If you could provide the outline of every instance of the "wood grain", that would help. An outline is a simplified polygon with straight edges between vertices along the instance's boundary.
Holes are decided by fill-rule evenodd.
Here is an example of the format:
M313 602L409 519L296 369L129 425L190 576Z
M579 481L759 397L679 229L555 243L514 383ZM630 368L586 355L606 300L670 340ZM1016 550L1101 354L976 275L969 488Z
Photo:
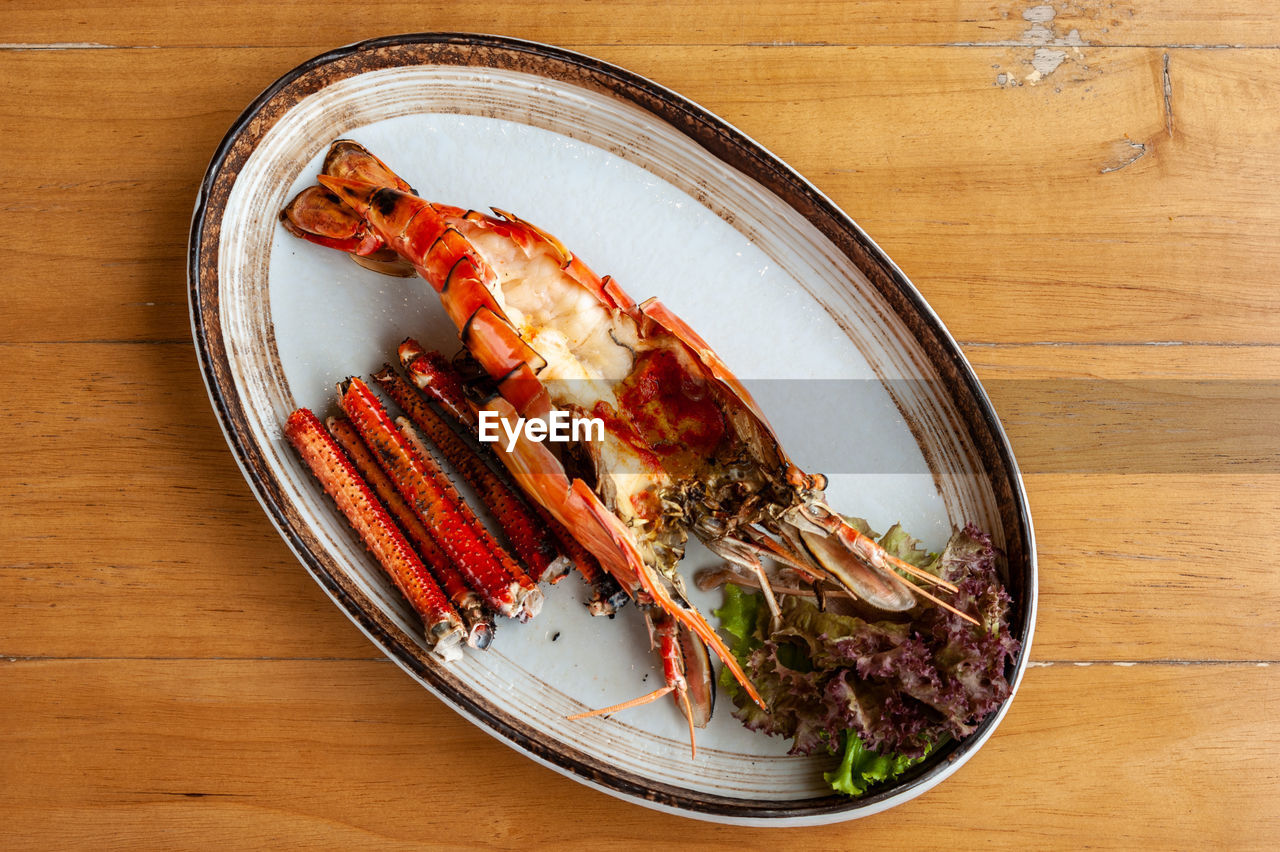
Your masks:
M1272 237L1280 226L1280 202L1267 181L1280 154L1280 92L1266 81L1280 77L1280 51L1099 49L1068 58L1038 85L997 86L998 66L1024 76L1027 48L700 48L698 63L684 62L681 49L615 46L598 54L690 96L765 144L851 213L913 279L960 340L976 342L1280 342L1280 248ZM185 336L185 305L180 290L190 209L201 172L229 123L258 91L313 50L181 50L0 52L0 75L19 82L0 91L0 114L28 115L14 130L12 175L0 189L0 208L14 212L0 224L0 258L19 268L31 222L56 222L85 240L48 246L45 263L30 269L25 284L0 293L0 341L67 340L71 328L84 339L141 340ZM140 201L127 218L102 215L126 195ZM1165 53L1170 56L1172 135L1162 86ZM135 89L118 85L125 78L165 82Z
M0 429L0 792L6 802L1 848L560 847L636 848L664 836L676 848L831 848L859 844L937 848L1270 848L1280 843L1278 590L1272 555L1280 549L1280 393L1280 195L1280 13L1268 5L1162 0L847 2L677 3L536 0L492 6L393 1L359 8L329 0L239 3L8 3L0 30L0 112L8 141L0 185L0 390L10 405ZM964 347L1000 412L1025 473L1037 534L1042 596L1032 667L1004 725L967 767L926 797L857 824L779 833L683 821L610 799L529 762L460 719L382 658L310 580L268 522L232 460L207 401L191 347L185 290L186 231L202 172L227 127L257 93L299 62L357 38L425 30L474 30L550 42L621 65L690 97L770 148L853 215L914 280Z
M338 45L391 33L436 31L493 33L563 45L742 45L783 48L799 44L896 45L954 44L960 46L1018 43L1033 46L1076 38L1091 45L1280 46L1280 28L1267 10L1246 5L1220 6L1181 0L1087 0L1054 4L960 0L927 6L882 0L811 0L802 5L760 4L747 16L735 0L676 1L657 8L643 0L600 3L589 0L535 0L495 7L433 0L379 3L357 11L337 0L276 2L241 14L229 14L226 5L206 0L176 6L157 0L132 3L126 16L110 0L97 0L77 5L72 16L56 4L21 4L7 16L7 39L15 45L70 44L145 47L161 46Z
M656 824L666 823L663 845L686 850L729 845L751 849L777 848L778 832L671 820L578 786L522 758L463 721L387 662L38 661L0 664L0 725L13 733L0 759L0 790L9 806L10 848L37 848L52 835L62 848L125 848L138 836L164 837L166 845L205 845L211 837L232 837L245 846L388 848L457 847L557 849L589 842L593 848L630 849L649 845ZM1280 775L1257 741L1271 729L1280 684L1271 668L1239 665L1058 666L1032 668L999 734L945 785L891 812L849 824L785 832L787 849L831 849L856 832L859 844L892 849L910 836L913 848L1036 847L1177 848L1194 836L1196 848L1264 847L1274 834ZM1231 820L1218 819L1218 790L1233 789Z

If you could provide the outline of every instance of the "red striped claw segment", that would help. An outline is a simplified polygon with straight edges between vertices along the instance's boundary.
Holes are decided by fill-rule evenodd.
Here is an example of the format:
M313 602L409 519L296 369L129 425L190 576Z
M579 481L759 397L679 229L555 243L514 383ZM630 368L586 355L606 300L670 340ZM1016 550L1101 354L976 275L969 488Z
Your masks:
M304 407L293 412L286 422L285 435L364 543L423 621L425 638L431 651L446 661L461 657L460 644L465 633L462 621L430 573L345 454L313 413Z
M346 418L331 417L326 420L326 427L403 531L465 622L467 631L467 645L481 649L487 648L492 640L495 628L493 615L484 608L480 596L468 586L462 575L374 458L354 427Z
M503 615L513 617L521 611L521 586L508 572L487 542L480 537L460 507L451 488L440 481L443 477L435 466L408 443L378 400L360 379L352 378L340 386L341 407L403 497L453 562L482 597L486 606Z

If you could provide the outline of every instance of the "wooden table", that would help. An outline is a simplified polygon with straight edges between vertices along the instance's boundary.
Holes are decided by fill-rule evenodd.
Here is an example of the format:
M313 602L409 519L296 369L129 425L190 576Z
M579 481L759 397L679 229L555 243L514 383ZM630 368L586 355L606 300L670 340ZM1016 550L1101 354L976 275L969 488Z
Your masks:
M9 2L0 25L0 113L5 131L0 170L0 348L5 399L0 487L0 848L495 846L509 848L648 846L751 848L1257 847L1280 844L1280 651L1278 374L1280 370L1280 14L1261 3L1101 0L1055 3L764 2L748 13L737 2L448 4L432 0L359 5L322 0L243 3ZM211 414L189 338L184 262L190 210L207 160L232 120L263 87L304 59L361 37L427 29L492 32L554 43L627 67L695 100L769 147L851 213L909 274L959 340L990 390L1024 468L1038 535L1042 599L1031 668L1006 720L989 744L949 782L905 806L858 823L780 833L683 821L611 799L531 763L453 714L382 657L329 602L282 543L241 477Z

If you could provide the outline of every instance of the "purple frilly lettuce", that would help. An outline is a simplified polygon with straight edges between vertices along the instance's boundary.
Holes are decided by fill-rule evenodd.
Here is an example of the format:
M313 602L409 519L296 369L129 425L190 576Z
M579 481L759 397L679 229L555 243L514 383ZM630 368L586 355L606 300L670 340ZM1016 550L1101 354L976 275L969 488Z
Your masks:
M879 540L888 550L943 577L959 587L952 604L981 621L981 629L928 601L911 612L909 621L873 621L821 611L811 602L797 597L783 598L781 627L770 634L768 613L755 595L726 586L726 606L717 612L750 678L770 708L766 712L735 691L736 716L751 729L794 739L792 753L834 752L844 747L847 734L856 736L866 750L911 763L947 737L964 738L1008 697L1010 688L1004 671L1020 649L1008 626L1009 597L998 577L997 562L1000 556L987 534L970 525L955 534L941 555L930 558L897 526Z

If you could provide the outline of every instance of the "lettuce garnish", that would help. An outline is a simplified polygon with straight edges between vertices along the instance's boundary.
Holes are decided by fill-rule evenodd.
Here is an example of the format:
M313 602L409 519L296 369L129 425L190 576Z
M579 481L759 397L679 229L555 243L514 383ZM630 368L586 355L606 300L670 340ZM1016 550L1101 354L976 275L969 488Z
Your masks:
M750 729L793 739L792 754L842 753L842 764L827 780L836 791L859 796L872 784L888 781L915 765L947 738L963 738L1006 699L1010 689L1004 670L1020 648L1007 627L1009 600L995 569L998 555L988 535L971 526L955 534L942 554L930 554L896 525L878 540L888 551L957 585L954 605L982 621L981 629L926 601L899 620L868 621L860 617L819 610L813 602L789 595L781 600L781 624L773 631L762 595L726 585L724 606L715 612L734 652L770 709L761 711L723 672L721 683L738 707L734 714Z
M912 758L895 755L881 755L867 748L856 734L847 731L844 735L844 745L842 761L835 772L824 773L824 778L834 790L855 797L864 794L870 786L894 779L911 767L923 761L928 754Z

